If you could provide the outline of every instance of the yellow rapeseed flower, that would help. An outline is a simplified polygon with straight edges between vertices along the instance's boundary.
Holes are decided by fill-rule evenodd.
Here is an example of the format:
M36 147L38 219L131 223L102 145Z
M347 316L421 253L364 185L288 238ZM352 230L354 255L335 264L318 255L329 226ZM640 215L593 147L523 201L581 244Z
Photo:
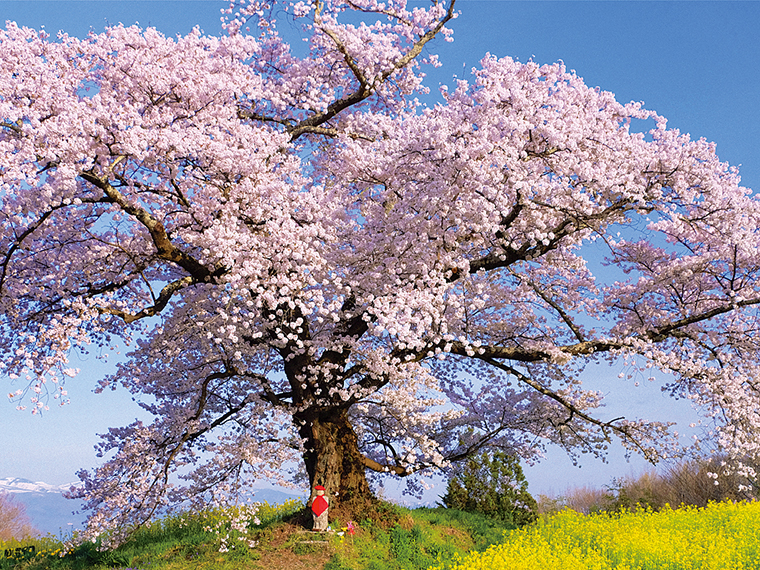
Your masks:
M667 508L659 512L641 511L616 514L598 514L586 516L570 510L566 510L526 528L506 533L504 543L493 546L483 553L472 553L460 561L452 570L687 570L695 569L726 570L760 570L760 503L737 503L725 502L710 505L703 509L691 507L676 509Z

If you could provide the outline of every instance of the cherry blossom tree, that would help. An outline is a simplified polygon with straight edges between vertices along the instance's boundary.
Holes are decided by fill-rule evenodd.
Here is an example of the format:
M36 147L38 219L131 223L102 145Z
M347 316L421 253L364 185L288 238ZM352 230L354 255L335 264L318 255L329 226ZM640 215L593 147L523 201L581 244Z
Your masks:
M453 0L436 0L423 7L407 6L405 0L318 0L277 5L253 0L227 11L224 36L163 37L157 30L118 26L80 40L8 25L0 34L0 337L3 371L11 380L11 400L35 413L66 400L64 380L77 374L68 361L74 352L109 353L129 346L128 356L99 389L124 386L156 420L109 430L100 444L103 466L80 474L90 514L88 537L111 528L129 530L170 505L232 496L240 486L260 477L281 477L298 461L311 482L327 487L333 508L355 509L371 496L367 472L409 479L491 448L532 459L548 444L602 456L612 439L654 461L679 450L670 425L636 418L603 419L601 394L583 387L579 375L589 363L605 360L645 375L661 370L674 397L689 397L713 424L714 445L737 455L757 455L760 239L758 198L741 186L737 170L719 161L713 144L667 129L665 120L637 103L619 104L611 93L588 87L565 67L486 56L470 80L442 90L440 104L423 105L423 64L436 65L430 40L451 35L446 27L456 15ZM298 56L278 32L274 16L301 25L308 52Z

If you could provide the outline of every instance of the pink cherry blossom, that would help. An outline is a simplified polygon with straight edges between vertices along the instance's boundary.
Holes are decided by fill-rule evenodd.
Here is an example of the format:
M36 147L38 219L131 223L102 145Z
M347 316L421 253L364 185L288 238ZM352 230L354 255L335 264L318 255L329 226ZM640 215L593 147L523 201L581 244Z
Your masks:
M63 382L78 375L68 362L73 353L89 351L102 357L127 345L130 355L98 388L123 385L156 420L113 429L101 437L102 467L80 474L90 516L85 539L111 529L108 546L171 505L232 501L241 488L260 477L286 481L293 465L302 464L310 483L324 485L337 504L370 493L366 471L415 480L491 445L533 459L550 443L574 453L603 455L613 438L653 461L682 450L668 425L639 418L601 419L602 394L585 389L578 377L588 363L621 360L651 377L655 368L671 376L671 395L688 398L714 423L711 445L742 458L759 454L760 204L708 142L667 129L665 120L637 103L620 104L611 93L589 87L561 64L542 65L486 55L472 78L442 92L444 103L423 107L414 96L425 91L418 63L433 36L449 36L454 1L407 7L405 0L304 1L281 4L252 0L226 10L226 35L166 38L154 29L114 27L85 39L57 38L10 24L0 34L0 337L3 372L15 386L9 397L20 409L45 410L50 397L65 404ZM297 57L279 34L274 14L301 25L310 53ZM592 271L592 257L603 257L610 273ZM652 125L646 134L632 129L634 119Z

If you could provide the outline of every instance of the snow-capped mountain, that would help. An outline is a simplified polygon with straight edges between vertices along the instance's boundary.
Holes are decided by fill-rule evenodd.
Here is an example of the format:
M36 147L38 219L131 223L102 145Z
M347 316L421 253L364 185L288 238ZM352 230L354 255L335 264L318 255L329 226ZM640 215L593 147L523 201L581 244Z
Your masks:
M71 484L63 485L52 485L42 482L34 482L27 479L19 478L2 478L0 481L0 492L19 493L61 493L68 490L72 486Z
M72 532L84 527L85 515L80 512L83 504L82 500L65 499L62 493L69 490L72 484L60 485L52 485L42 482L35 482L21 478L0 478L0 494L4 492L12 493L14 498L25 506L26 512L34 527L44 535L51 534L57 537L62 535L67 536ZM295 498L306 499L301 495L296 495L286 492L273 489L257 489L252 491L254 500L268 502L272 504L279 504L289 499Z
M73 531L83 527L84 516L73 512L81 509L82 501L78 500L70 500L63 497L62 493L70 488L72 484L60 485L53 485L42 482L34 482L27 479L7 477L9 478L0 478L0 493L7 492L24 505L27 516L31 519L32 525L44 535L51 534L55 536L68 535Z

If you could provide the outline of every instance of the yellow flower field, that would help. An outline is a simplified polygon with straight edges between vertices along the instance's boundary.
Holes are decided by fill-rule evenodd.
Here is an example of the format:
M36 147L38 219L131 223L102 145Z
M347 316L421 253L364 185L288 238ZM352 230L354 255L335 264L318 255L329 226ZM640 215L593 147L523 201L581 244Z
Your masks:
M691 508L653 512L638 511L634 513L586 515L566 510L524 529L505 533L505 543L493 546L483 553L470 553L451 570L734 570L760 569L760 502L712 504L705 509Z

